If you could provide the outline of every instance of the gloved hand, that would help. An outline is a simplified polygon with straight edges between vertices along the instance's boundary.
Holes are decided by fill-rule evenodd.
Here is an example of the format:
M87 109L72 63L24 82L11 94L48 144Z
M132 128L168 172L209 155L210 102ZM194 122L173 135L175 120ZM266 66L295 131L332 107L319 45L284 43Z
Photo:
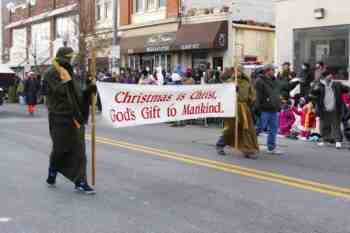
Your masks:
M87 87L87 91L92 94L95 94L95 96L97 92L97 88L96 84L91 84Z

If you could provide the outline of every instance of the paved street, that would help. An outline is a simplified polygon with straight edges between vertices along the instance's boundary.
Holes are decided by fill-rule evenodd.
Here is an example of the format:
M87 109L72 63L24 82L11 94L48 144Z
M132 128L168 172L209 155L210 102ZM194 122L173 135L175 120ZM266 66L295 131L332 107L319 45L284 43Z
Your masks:
M228 151L229 155L225 157L216 156L214 144L220 133L220 129L189 126L183 128L172 128L165 124L115 130L107 127L99 116L97 134L97 196L85 196L75 193L72 184L60 176L58 180L58 187L52 190L45 185L45 181L51 142L48 133L47 114L45 108L41 107L39 113L34 117L27 116L24 106L14 105L0 106L0 174L2 178L0 182L0 233L350 233L350 151L345 149L340 151L330 148L321 148L306 142L280 140L281 149L286 152L283 156L262 155L257 161L246 160L240 155Z

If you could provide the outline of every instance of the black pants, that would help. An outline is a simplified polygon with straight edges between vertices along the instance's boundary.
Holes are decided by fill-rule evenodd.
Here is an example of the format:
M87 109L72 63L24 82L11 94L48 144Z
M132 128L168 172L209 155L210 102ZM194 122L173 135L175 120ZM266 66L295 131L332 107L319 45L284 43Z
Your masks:
M85 134L85 130L83 125L79 129L75 127L71 116L61 116L50 114L49 119L50 134L53 144L52 150L50 158L50 168L56 170L74 183L87 181L86 171L87 161L86 155Z
M341 122L341 116L337 116L339 115L335 111L331 112L326 112L325 110L322 115L320 120L321 134L323 141L327 142L331 142L333 141L338 142L342 142Z

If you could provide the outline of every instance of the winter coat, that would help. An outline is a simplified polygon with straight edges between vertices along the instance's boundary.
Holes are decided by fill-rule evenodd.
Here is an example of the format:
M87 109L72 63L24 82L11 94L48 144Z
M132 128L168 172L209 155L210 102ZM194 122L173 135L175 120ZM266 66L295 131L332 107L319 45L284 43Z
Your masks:
M40 82L35 79L29 79L25 81L24 86L24 94L26 97L26 101L27 105L36 105L37 103L37 97L40 90Z
M316 113L315 109L311 108L309 104L306 104L301 111L296 108L293 108L293 112L301 117L301 125L305 131L311 129L316 128Z
M325 93L326 88L324 84L321 82L316 82L313 86L313 88L310 93L310 99L316 103L318 112L321 118L322 118L326 110L324 103ZM349 88L343 85L342 83L333 81L332 86L333 92L334 90L335 102L335 110L338 116L342 116L343 114L344 108L344 104L341 97L343 93L347 93L349 92Z
M300 74L301 80L302 78L301 87L301 95L304 96L308 95L311 87L311 83L313 82L313 76L312 72L308 69L304 69L306 70L302 70L302 72Z
M256 93L257 97L256 102L256 107L258 111L263 112L279 112L281 107L281 87L278 81L274 78L270 78L263 75L260 75L256 82Z

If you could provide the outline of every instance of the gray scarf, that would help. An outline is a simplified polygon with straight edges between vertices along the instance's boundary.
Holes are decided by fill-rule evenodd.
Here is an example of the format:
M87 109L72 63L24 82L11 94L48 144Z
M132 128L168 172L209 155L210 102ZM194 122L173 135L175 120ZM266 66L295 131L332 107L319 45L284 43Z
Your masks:
M336 105L335 94L333 88L333 81L328 82L326 81L322 81L325 87L325 93L324 102L325 108L327 112L331 112L335 110L335 103Z

